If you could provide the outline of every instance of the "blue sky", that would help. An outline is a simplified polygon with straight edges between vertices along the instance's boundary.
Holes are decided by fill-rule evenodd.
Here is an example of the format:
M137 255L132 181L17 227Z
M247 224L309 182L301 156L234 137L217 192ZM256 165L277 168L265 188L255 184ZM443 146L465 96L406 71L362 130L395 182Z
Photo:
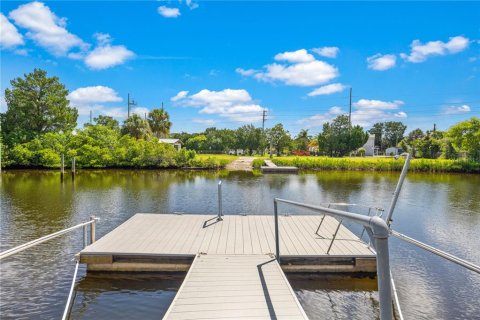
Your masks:
M88 120L88 113L112 115L123 121L127 112L126 101L128 92L138 103L135 113L143 114L163 103L173 122L173 131L200 131L210 126L235 128L248 122L261 127L262 110L267 109L266 128L280 122L295 135L301 128L308 128L312 134L319 132L323 123L349 110L349 87L353 88L353 122L367 128L377 121L402 121L408 125L408 131L416 128L431 129L436 122L438 129L446 129L455 122L480 115L480 3L416 2L399 3L395 2L222 2L164 1L112 2L81 1L25 2L2 1L0 23L2 111L6 109L2 94L11 79L38 68L46 69L49 74L58 76L70 91L71 104L80 109L79 126Z

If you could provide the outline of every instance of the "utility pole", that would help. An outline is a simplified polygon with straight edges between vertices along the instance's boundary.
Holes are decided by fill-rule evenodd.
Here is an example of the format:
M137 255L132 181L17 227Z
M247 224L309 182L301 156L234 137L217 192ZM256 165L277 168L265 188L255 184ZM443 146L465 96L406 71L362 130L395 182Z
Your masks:
M434 122L433 131L434 135L436 132L436 125Z
M130 116L131 110L131 106L135 106L138 104L133 100L134 99L130 100L130 95L128 94L127 102L128 108L127 118L131 117Z
M351 129L352 124L351 120L352 106L352 87L350 87L350 91L349 104L349 125Z
M263 131L265 126L266 116L267 111L265 108L262 112L262 129Z
M92 110L90 110L90 124L92 124Z

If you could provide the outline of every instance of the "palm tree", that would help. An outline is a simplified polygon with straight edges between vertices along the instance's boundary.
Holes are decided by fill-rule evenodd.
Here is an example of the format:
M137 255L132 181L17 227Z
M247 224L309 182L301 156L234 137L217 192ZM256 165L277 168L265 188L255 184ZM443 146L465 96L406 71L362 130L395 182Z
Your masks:
M148 121L152 130L154 134L157 138L163 138L168 136L172 124L169 120L169 114L162 108L160 109L154 109L149 113L148 117Z
M152 131L148 122L140 117L139 115L134 114L124 121L122 129L122 134L128 134L133 137L137 139L144 139L151 135Z

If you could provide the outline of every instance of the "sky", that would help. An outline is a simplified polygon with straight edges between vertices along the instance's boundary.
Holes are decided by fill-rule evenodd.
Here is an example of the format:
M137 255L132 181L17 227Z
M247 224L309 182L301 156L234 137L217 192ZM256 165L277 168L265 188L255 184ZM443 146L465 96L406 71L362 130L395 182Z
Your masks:
M7 110L3 92L10 86L10 80L39 68L46 70L49 76L58 76L68 89L70 103L79 110L79 127L89 120L90 110L95 117L101 114L113 116L121 122L127 117L127 94L137 102L132 111L143 116L150 110L164 106L173 122L172 132L199 132L208 127L236 128L247 123L262 127L262 114L265 109L265 128L281 123L294 135L305 128L313 135L321 131L322 124L350 110L350 87L352 91L352 122L368 129L374 122L401 121L408 125L407 132L416 128L445 130L456 122L480 115L480 2L265 2L172 0L168 1L73 1L29 2L1 1L0 13L1 111Z

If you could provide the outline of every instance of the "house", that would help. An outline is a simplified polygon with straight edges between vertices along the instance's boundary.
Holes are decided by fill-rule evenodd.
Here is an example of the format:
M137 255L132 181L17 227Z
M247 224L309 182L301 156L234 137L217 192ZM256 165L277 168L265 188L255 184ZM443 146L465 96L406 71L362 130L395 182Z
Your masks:
M173 146L178 150L180 150L182 147L183 142L179 139L161 138L159 140L160 143L164 143L169 144Z
M375 154L375 135L371 134L370 134L367 141L367 142L361 147L365 149L365 156L374 156Z
M387 148L385 152L385 155L390 156L394 156L402 154L404 152L403 149L395 147L389 147L391 148Z

